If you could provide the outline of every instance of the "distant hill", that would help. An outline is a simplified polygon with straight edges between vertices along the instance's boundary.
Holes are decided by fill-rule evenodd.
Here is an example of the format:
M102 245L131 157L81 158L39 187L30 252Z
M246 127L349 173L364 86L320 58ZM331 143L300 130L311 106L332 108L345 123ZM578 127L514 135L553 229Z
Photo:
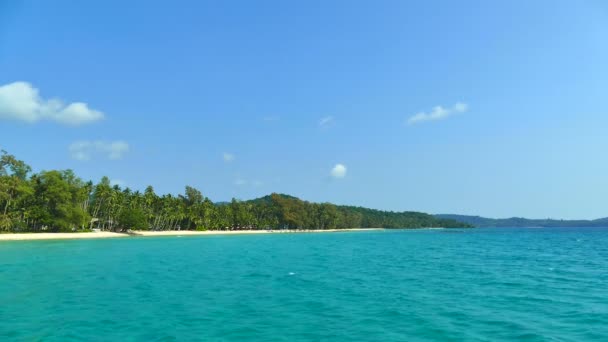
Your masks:
M566 220L544 219L529 219L516 217L501 219L496 219L477 216L473 216L449 214L440 214L434 216L443 219L450 219L469 224L476 227L608 227L608 218L604 218L593 220Z
M268 195L250 200L246 202L253 203L262 203L269 204L273 202L273 199L279 198L285 200L289 200L302 201L302 200L294 196L288 195L289 194L277 193L273 193Z
M393 212L352 206L336 205L329 203L316 203L305 201L290 195L274 193L263 197L243 202L272 212L278 217L280 224L295 228L300 227L310 227L324 229L328 227L343 228L419 228L431 227L460 228L468 228L472 226L452 219L439 218L429 214L417 212Z

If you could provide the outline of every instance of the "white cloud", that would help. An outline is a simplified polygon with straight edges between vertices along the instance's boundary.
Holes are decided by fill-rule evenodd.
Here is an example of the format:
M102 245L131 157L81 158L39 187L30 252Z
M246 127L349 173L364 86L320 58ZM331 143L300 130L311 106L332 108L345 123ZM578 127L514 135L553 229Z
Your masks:
M330 175L334 178L344 178L346 175L347 169L345 165L341 164L336 164L332 169L330 173Z
M234 185L239 186L247 185L249 183L245 180L240 178L238 178L234 181Z
M86 103L79 102L64 104L60 99L50 99L46 100L40 97L39 91L30 84L26 82L16 82L0 86L0 119L23 121L30 123L34 123L43 120L48 120L57 122L68 125L79 125L98 121L104 118L104 114L102 112L89 108Z
M466 112L468 109L468 105L465 103L457 102L453 107L453 109L455 112L462 113Z
M323 128L330 126L334 121L334 117L332 116L326 116L328 117L323 117L319 122L319 126Z
M418 113L410 117L407 121L408 124L415 124L428 121L433 121L445 119L452 115L456 113L465 113L468 109L468 105L464 103L459 102L450 108L444 108L441 106L435 106L430 113L422 112Z
M262 181L258 180L249 180L239 177L238 177L233 181L233 185L238 186L242 186L259 187L263 186L264 183Z
M223 153L223 160L226 162L231 162L235 160L235 156L233 154L227 153Z
M68 148L73 159L84 161L91 160L95 155L100 155L108 159L114 159L112 160L121 159L129 150L129 144L123 141L114 141L110 142L100 141L78 141L71 144Z

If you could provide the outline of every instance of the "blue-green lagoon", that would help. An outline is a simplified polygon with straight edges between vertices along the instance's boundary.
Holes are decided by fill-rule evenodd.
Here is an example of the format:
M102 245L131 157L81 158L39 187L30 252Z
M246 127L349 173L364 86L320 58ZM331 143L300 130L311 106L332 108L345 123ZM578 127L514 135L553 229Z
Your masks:
M608 229L588 228L552 228L541 229L395 230L360 232L215 236L0 242L0 341L193 341L534 341L608 341Z

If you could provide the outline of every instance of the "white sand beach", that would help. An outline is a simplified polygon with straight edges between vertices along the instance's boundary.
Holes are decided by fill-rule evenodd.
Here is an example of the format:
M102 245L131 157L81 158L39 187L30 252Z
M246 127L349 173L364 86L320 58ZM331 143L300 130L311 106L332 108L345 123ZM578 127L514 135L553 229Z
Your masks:
M217 235L233 235L256 234L277 234L300 233L318 233L339 232L358 231L381 230L383 228L354 228L352 229L307 230L243 230L223 231L219 230L203 231L191 231L183 230L179 231L175 230L171 231L133 231L129 234L124 233L104 232L68 233L18 233L0 234L0 241L35 240L77 239L106 238L139 237L180 236L194 236Z
M30 240L45 240L68 239L80 239L103 238L111 238L128 237L128 234L109 232L87 232L85 233L18 233L0 234L0 241Z

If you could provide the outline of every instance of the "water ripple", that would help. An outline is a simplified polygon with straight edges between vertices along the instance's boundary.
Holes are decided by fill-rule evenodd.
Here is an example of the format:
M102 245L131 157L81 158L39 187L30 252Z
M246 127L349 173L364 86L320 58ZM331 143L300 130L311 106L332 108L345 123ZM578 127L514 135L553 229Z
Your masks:
M199 238L167 238L0 243L0 340L37 340L50 341L95 340L174 341L183 340L264 341L596 341L608 339L608 229L477 229L461 230L382 231L334 234L288 234Z

